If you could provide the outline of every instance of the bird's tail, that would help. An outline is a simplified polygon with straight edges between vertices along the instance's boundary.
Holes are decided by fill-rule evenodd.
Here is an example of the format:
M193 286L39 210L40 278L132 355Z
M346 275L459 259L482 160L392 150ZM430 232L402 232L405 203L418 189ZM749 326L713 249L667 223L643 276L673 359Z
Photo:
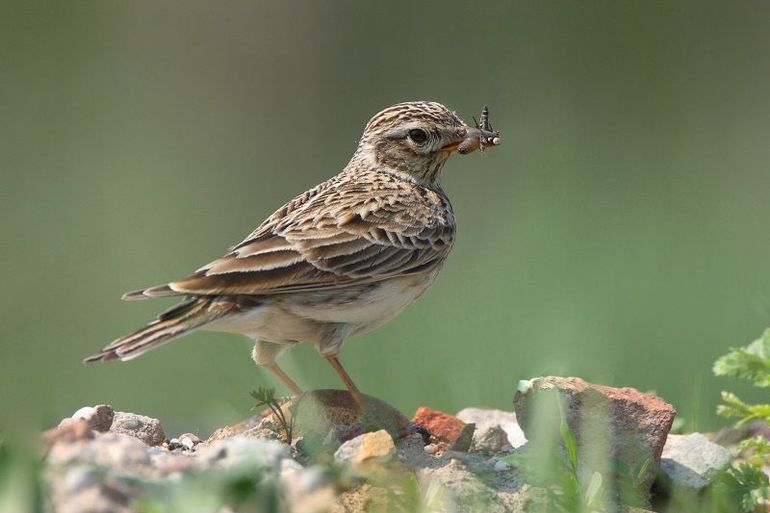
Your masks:
M84 363L101 362L115 360L127 361L134 358L169 341L184 335L227 314L232 311L232 303L219 301L214 297L194 297L174 306L161 314L152 322L130 334L117 339L108 345L100 352L85 358Z

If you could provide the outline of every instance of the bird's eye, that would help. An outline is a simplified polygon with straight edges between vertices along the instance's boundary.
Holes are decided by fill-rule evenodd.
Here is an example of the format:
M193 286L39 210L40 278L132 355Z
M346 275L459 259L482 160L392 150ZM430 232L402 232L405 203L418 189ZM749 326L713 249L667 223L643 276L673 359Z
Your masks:
M428 139L428 135L424 130L420 129L411 129L408 133L408 137L414 142L418 144L424 144Z

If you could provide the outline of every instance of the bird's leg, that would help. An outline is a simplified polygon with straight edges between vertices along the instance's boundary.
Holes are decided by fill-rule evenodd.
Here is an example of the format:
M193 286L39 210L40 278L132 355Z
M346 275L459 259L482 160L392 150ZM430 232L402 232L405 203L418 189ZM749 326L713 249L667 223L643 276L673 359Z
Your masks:
M266 368L271 372L277 377L291 390L294 395L301 395L303 392L301 388L274 362L270 362L262 365Z
M297 385L275 362L276 358L289 348L293 346L296 342L275 343L257 339L252 353L252 357L256 364L266 368L291 390L294 395L301 395L303 392Z
M363 395L345 370L337 357L329 355L325 355L326 359L331 365L343 381L361 411L366 410L366 404Z

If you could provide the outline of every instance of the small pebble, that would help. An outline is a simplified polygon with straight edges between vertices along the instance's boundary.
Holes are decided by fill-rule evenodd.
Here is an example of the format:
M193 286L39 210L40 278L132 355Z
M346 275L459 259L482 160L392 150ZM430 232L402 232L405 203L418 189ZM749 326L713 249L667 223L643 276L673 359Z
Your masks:
M432 455L437 453L439 450L439 445L434 443L432 443L425 446L424 449L425 452Z
M494 465L495 470L500 472L508 470L512 467L507 463L503 461L497 461Z
M96 410L93 406L87 406L79 409L70 417L74 419L79 419L88 420L92 417Z

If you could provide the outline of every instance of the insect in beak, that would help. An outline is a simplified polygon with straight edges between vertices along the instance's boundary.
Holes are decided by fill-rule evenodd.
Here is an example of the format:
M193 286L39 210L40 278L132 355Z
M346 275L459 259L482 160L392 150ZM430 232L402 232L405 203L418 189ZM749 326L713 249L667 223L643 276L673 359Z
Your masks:
M499 145L501 141L499 131L495 131L491 126L489 122L489 111L487 106L483 106L479 121L474 118L475 127L467 129L464 137L461 141L452 143L443 148L451 151L455 150L461 154L467 154L477 150L483 152L486 146L492 146Z

